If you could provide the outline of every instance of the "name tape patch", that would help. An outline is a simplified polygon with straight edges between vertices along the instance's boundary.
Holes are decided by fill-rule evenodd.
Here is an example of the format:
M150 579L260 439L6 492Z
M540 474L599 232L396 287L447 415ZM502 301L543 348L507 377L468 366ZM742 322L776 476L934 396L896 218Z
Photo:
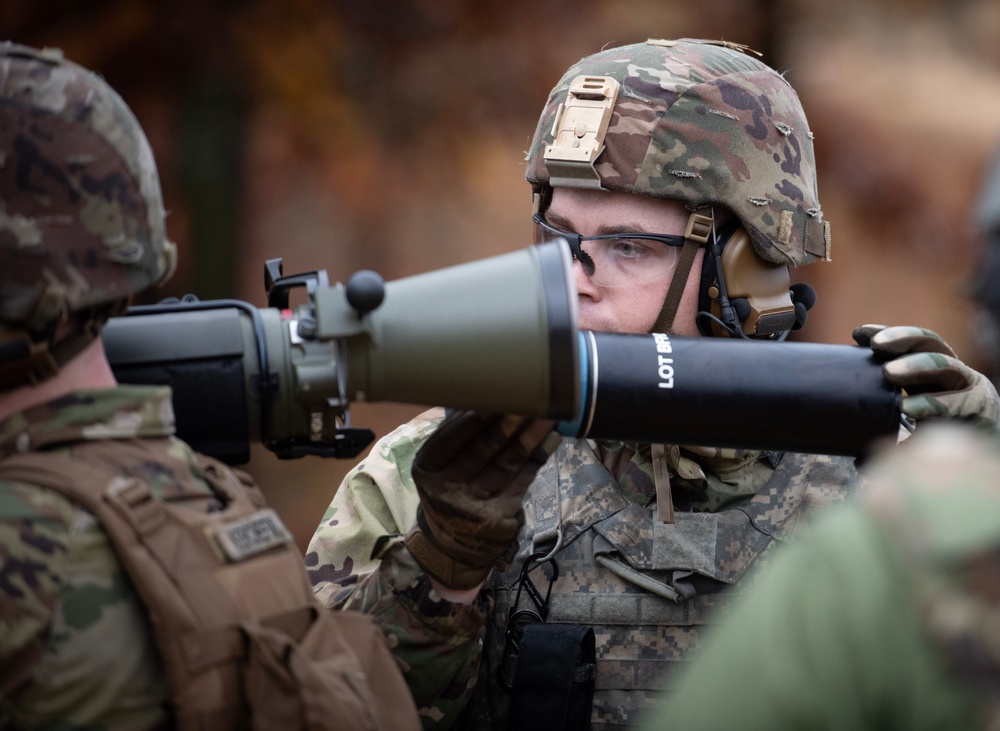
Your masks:
M238 562L273 548L290 542L293 538L276 513L271 509L264 509L245 518L216 526L215 531L216 540L230 562Z

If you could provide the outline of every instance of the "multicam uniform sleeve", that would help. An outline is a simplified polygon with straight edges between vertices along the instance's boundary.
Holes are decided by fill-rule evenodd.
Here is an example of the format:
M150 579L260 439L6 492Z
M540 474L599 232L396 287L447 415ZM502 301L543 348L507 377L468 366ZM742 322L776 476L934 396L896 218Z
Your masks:
M146 615L96 519L61 496L44 489L7 482L0 483L0 727L80 729L129 728L159 728L166 722L164 703L166 688L155 648L148 633Z
M376 442L368 456L346 475L308 545L306 560L315 594L327 606L334 607L357 588L362 579L377 571L381 562L374 554L377 546L391 536L404 534L415 520L419 499L410 472L417 451L444 416L443 410L431 409Z
M491 603L484 591L472 605L454 604L439 597L401 540L415 520L419 499L409 471L418 450L444 417L444 410L433 408L381 439L362 462L346 476L308 546L306 563L316 595L324 605L337 610L357 610L373 616L386 634L391 650L398 661L420 711L425 728L448 728L453 726L467 702L477 676L485 619Z
M72 516L72 508L65 499L5 482L0 487L2 502L0 506L0 625L0 699L6 699L29 682L44 653L45 642L59 597L60 578L67 553L65 528Z

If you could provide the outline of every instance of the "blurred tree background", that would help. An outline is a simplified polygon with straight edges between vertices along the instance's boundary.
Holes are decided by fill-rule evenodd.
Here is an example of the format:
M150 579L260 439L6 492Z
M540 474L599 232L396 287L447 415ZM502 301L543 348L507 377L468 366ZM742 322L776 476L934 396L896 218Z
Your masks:
M362 268L376 269L388 280L528 246L530 193L523 179L523 157L549 89L569 64L599 48L657 37L720 38L753 46L798 89L816 136L821 199L833 232L833 260L794 274L813 283L820 295L802 339L847 344L853 327L864 322L919 324L937 330L972 364L979 365L966 287L979 249L970 211L1000 135L1000 4L993 0L700 0L299 0L4 0L0 5L0 36L19 43L62 48L68 58L100 72L122 94L147 130L159 164L169 216L168 231L181 249L181 265L174 279L152 299L192 292L203 298L236 297L263 307L263 262L283 256L286 274L324 268L337 281ZM286 462L257 447L249 466L304 547L340 480L353 463L312 458ZM352 422L382 434L420 410L409 405L360 405L352 408Z

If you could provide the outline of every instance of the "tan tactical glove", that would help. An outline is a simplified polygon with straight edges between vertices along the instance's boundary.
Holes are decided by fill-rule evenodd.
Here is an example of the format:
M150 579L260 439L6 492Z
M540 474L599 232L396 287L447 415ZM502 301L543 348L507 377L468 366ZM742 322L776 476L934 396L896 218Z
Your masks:
M886 380L904 390L902 412L915 420L930 418L953 418L996 430L1000 417L1000 398L990 379L962 363L951 348L934 332L919 327L905 326L890 327L868 324L855 329L851 335L859 345L872 348L876 358L887 361L882 368Z
M449 415L421 448L411 471L420 497L416 524L405 537L405 544L427 574L445 586L457 589L471 589L482 583L493 567L507 554L523 523L522 498L537 472L561 441L552 421L517 416L487 415L464 411Z

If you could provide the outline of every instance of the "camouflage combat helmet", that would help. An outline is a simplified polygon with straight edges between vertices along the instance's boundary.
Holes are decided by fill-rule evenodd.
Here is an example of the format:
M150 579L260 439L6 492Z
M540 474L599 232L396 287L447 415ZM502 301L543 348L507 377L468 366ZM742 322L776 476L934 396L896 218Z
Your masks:
M742 46L723 42L683 39L658 40L608 49L584 58L569 69L550 94L527 156L527 179L532 185L537 213L546 206L553 186L595 188L683 201L692 210L718 205L734 213L748 235L753 251L764 261L784 268L829 258L829 225L824 221L818 199L812 136L796 93L780 74L748 54ZM693 215L688 227L689 238L696 221Z
M135 117L117 93L97 75L64 59L58 50L39 50L7 42L0 44L0 326L0 383L5 387L46 377L96 335L100 324L131 295L163 281L172 273L176 256L174 244L166 238L164 212L158 176L150 146ZM55 341L56 326L69 321L74 336Z
M781 75L732 44L686 39L674 41L659 40L609 49L584 58L568 70L549 96L527 157L527 179L538 192L548 185L591 187L683 201L693 208L718 203L736 214L748 232L758 255L768 262L797 266L828 257L828 235L818 199L812 137L797 95ZM577 102L592 102L584 92L567 97L578 77L610 77L619 85L602 145L590 159L563 160L563 151L573 143L554 139L553 131L556 115L573 116Z

